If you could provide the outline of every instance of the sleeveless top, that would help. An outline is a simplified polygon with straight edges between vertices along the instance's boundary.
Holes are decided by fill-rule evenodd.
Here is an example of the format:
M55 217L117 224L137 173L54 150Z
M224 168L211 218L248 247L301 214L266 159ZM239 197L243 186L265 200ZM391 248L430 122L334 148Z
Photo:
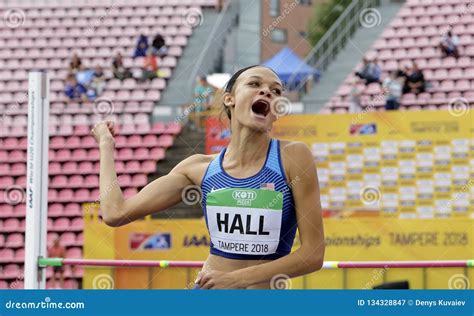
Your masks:
M227 258L235 259L256 260L277 259L290 253L293 243L297 227L296 216L292 191L286 180L280 153L280 141L272 139L269 146L265 163L261 170L255 175L241 179L235 178L226 173L222 166L226 148L221 151L219 155L211 161L204 175L201 185L203 210L211 241L210 253Z

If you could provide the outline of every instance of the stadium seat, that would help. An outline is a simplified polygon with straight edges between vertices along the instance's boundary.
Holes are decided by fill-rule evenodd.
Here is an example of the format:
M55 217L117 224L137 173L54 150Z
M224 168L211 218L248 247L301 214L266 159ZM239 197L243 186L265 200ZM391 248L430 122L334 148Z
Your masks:
M63 215L64 209L63 204L59 203L52 203L48 208L48 216L53 217L57 217Z
M19 265L17 264L8 264L4 267L2 277L5 278L18 278L23 272Z
M10 248L3 248L5 249L0 249L0 262L5 263L13 261L14 257L14 250Z
M5 245L8 248L16 248L20 247L24 245L24 239L23 234L17 233L13 233L8 235L6 240Z
M76 238L75 233L71 232L66 232L61 235L61 244L64 246L74 246L76 241Z
M3 221L3 225L2 230L5 232L16 232L21 230L20 224L20 220L17 218L8 218ZM8 239L7 242L8 244Z

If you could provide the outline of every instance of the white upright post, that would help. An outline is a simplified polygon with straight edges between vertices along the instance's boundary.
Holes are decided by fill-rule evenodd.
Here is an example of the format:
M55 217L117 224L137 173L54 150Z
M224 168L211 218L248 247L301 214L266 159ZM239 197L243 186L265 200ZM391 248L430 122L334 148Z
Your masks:
M27 167L26 210L25 249L25 256L24 279L25 289L45 289L45 278L44 269L38 269L38 258L47 256L47 249L46 238L47 234L48 182L48 154L49 132L48 118L49 116L49 81L48 74L43 71L34 71L29 73L28 120Z

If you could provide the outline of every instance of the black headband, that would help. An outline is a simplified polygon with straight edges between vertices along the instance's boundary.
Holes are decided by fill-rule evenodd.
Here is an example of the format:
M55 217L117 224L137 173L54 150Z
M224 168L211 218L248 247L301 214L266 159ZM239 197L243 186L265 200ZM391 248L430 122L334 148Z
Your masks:
M225 92L229 92L230 93L236 81L240 75L242 73L247 70L251 68L261 66L259 65L253 65L241 69L236 72L229 80L226 85Z

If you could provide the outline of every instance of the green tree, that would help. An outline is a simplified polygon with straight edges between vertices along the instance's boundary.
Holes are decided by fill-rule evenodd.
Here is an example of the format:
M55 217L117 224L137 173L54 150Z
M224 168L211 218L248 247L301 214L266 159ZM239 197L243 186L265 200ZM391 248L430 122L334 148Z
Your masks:
M353 0L327 0L327 1L316 6L315 5L313 16L309 21L307 27L307 38L311 45L315 46L322 37L352 1Z

